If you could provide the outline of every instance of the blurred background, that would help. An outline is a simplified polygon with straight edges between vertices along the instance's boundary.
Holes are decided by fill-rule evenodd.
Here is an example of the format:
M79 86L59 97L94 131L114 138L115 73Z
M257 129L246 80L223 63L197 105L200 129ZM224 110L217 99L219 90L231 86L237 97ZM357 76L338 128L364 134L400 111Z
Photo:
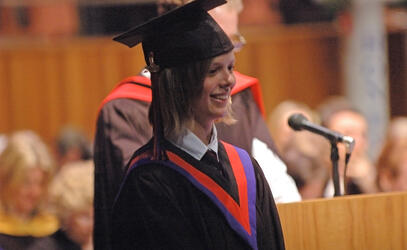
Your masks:
M260 79L267 117L278 104L286 100L294 100L315 108L328 97L334 95L345 95L369 120L369 133L373 150L381 143L387 123L392 117L407 115L407 39L407 1L401 0L244 0L244 9L240 16L240 31L247 41L245 48L237 54L237 71ZM48 144L54 142L61 128L69 125L77 128L85 133L89 140L93 140L97 112L101 101L120 80L131 75L135 75L144 64L140 46L130 49L112 41L112 37L156 15L155 0L1 0L0 8L0 133L9 133L16 130L28 129L36 131Z

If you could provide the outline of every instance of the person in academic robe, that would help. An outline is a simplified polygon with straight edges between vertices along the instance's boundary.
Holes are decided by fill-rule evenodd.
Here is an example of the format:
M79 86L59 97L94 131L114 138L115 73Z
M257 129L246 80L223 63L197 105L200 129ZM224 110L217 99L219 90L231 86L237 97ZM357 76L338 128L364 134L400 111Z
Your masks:
M95 174L95 216L94 245L99 249L111 249L108 236L111 208L115 196L119 188L120 182L126 170L128 162L134 151L149 141L152 135L152 129L148 119L148 110L152 99L150 73L147 69L143 69L139 75L128 77L119 82L103 101L100 105L96 129L94 148ZM287 168L278 155L264 119L264 108L259 80L235 71L236 84L232 91L232 105L233 115L236 120L234 124L217 123L218 138L247 150L259 161L268 182L272 190L274 198L277 203L299 201L301 198L293 180L287 173ZM238 27L238 16L243 8L241 0L229 0L226 4L216 7L208 12L222 28L231 40L235 47L234 52L241 50L245 43L244 38L240 35ZM170 8L167 3L180 4L176 0L172 1L165 0L158 4L159 14Z
M234 68L235 60L232 43L225 33L206 11L224 3L222 0L209 1L197 0L169 12L114 38L114 40L132 47L142 42L144 55L151 75L152 99L149 115L153 128L153 138L133 155L113 207L111 231L112 245L114 249L284 249L284 241L278 214L270 188L258 163L244 150L222 141L218 140L215 122L234 122L231 112L231 92L235 84Z

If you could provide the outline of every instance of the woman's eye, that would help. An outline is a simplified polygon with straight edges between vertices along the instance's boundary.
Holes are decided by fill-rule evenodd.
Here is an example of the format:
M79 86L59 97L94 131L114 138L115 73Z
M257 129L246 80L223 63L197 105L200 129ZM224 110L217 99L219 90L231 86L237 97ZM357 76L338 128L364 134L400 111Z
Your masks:
M207 72L211 75L212 75L216 73L218 69L216 68L212 69L211 69Z
M234 69L234 65L230 65L228 68L229 71L233 71Z

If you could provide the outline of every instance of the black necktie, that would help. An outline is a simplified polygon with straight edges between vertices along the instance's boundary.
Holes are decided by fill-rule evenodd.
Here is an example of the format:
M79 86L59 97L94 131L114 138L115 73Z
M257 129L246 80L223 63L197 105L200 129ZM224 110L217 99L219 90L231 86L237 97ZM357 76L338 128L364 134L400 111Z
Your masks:
M223 171L222 166L219 162L216 154L213 150L209 149L208 149L204 156L203 155L202 161L214 168L223 176L225 176L224 175Z
M218 163L217 155L216 154L213 150L210 149L209 148L205 154L202 159L206 159L204 160L214 163Z

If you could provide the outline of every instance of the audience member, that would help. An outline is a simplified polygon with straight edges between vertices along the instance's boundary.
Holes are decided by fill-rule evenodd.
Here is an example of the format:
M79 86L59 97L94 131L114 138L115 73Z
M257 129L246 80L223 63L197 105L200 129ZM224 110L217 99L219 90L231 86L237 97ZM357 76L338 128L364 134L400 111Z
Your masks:
M318 135L305 131L298 131L287 144L282 154L283 159L287 166L288 173L292 176L295 181L303 200L309 199L322 198L324 193L325 188L330 176L328 158L323 155L325 153L323 147L327 146L324 138Z
M50 153L41 138L31 131L19 131L10 135L8 142L4 150L0 156L0 249L7 250L32 250L55 249L55 241L49 236L58 230L58 219L46 211L45 202L47 198L48 184L53 176L54 166Z
M387 141L391 141L402 140L407 138L407 117L403 116L399 116L391 119L388 125L386 133L386 139Z
M403 116L398 116L391 119L387 126L385 143L383 143L383 147L376 161L377 177L376 181L379 191L401 191L406 190L407 186L402 182L405 182L407 177L406 168L402 165L406 165L407 161L407 139L407 117Z
M377 170L377 183L380 191L388 192L393 191L407 191L407 138L401 138L397 140L388 140L385 144L379 156L376 164Z
M78 129L71 126L64 126L59 132L56 139L56 156L58 167L63 166L71 162L88 160L92 159L91 144L85 134Z
M54 210L61 224L60 230L54 236L61 250L89 250L93 249L92 235L93 231L93 184L94 166L92 161L78 161L70 163L62 168L55 177L50 187L50 200L51 206Z
M368 156L368 141L367 134L368 126L366 118L344 97L340 96L331 96L321 103L318 109L321 119L321 124L330 129L351 137L355 139L355 145L348 164L346 176L348 181L346 194L371 193L376 192L376 185L375 185L376 173L374 166ZM342 179L344 178L345 152L344 145L340 144L338 145L339 153L339 173ZM330 197L333 193L333 189L329 188L326 195ZM344 194L345 189L340 192Z

